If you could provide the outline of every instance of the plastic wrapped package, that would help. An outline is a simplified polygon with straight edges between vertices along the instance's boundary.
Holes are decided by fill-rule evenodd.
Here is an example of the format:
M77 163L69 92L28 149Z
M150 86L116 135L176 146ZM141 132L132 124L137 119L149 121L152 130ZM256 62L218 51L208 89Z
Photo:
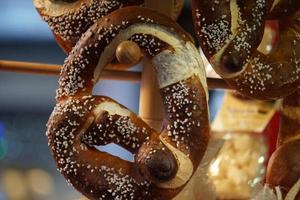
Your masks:
M266 139L263 133L275 112L275 107L273 102L264 102L245 98L230 92L226 92L225 95L223 104L212 124L213 138L220 138L225 140L224 145L217 157L212 163L209 168L209 175L213 182L219 199L250 199L255 185L263 182L266 164L268 157L268 147Z
M210 166L209 171L210 176L214 184L219 198L222 199L248 199L251 194L251 186L256 183L261 181L264 175L265 170L265 166L264 164L266 159L267 147L264 139L261 135L250 133L246 134L238 133L227 133L223 134L218 134L214 136L216 137L225 138L225 143L218 156Z
M252 194L252 196L251 200L296 200L297 197L300 190L300 180L298 180L293 187L289 191L284 199L283 198L282 191L281 193L280 187L276 187L275 190L269 187L267 184L263 186L260 184L258 184Z

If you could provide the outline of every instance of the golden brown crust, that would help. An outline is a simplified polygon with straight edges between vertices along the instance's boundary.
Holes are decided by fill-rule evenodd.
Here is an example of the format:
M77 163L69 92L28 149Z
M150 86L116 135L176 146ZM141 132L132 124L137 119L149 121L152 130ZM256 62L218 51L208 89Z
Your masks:
M227 1L219 1L218 5L214 1L204 0L193 0L193 14L196 32L202 48L209 59L216 72L227 81L227 83L243 94L252 97L260 99L272 99L286 96L294 92L300 84L300 75L299 54L300 50L299 27L299 22L298 20L300 8L300 2L295 0L291 1L280 1L274 6L273 1L265 0L254 0L245 2L233 0ZM261 41L267 19L278 20L279 24L279 40L277 45L271 53L266 55L258 51L257 49Z
M207 89L203 67L199 58L198 52L189 36L174 22L168 18L153 11L138 7L128 7L117 10L96 23L83 35L66 60L62 70L57 93L57 106L48 122L48 132L49 144L60 171L72 185L90 199L101 199L110 200L117 199L166 200L171 199L178 194L197 168L205 152L209 138L209 128L207 104ZM99 96L91 96L93 87L104 67L114 59L115 50L121 42L128 40L136 42L143 51L145 55L152 59L156 69L165 111L163 130L159 133L153 130L137 116L125 107L107 97ZM94 145L104 145L110 143L115 143L135 154L135 162L127 162L119 158L95 149Z
M43 20L47 22L49 26L56 38L58 43L63 49L65 52L69 53L71 49L77 42L83 33L99 19L114 11L123 7L135 5L142 5L144 2L144 0L130 0L132 1L124 0L79 0L72 2L55 1L47 0L34 0L34 3L37 9ZM61 7L60 11L53 10Z
M62 49L68 54L79 39L83 33L99 19L114 11L123 7L136 5L144 6L145 0L88 0L62 1L39 0L33 0L34 4L44 21L46 21L51 29L54 35L56 40ZM177 19L183 7L184 1L182 0L174 0L174 11L171 16L173 19ZM54 11L59 8L61 8L60 11Z

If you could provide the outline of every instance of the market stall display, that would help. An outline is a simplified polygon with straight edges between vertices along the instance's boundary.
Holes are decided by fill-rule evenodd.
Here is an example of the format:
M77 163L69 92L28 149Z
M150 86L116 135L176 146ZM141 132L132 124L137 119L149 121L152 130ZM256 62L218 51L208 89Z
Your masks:
M70 184L90 199L100 199L213 200L217 199L290 200L299 200L299 147L298 143L299 125L299 69L299 16L300 2L293 0L255 0L247 1L223 0L219 1L193 0L192 11L196 36L200 44L200 51L195 46L193 37L174 22L182 10L183 0L137 0L133 1L111 0L33 0L34 4L42 18L49 26L57 42L68 55L63 66L0 60L0 70L53 75L60 75L56 98L57 105L49 120L47 133L51 150L59 170L66 178ZM108 97L92 96L92 87L101 78L117 80L137 81L141 83L139 116ZM236 99L226 104L217 117L210 132L208 105L209 88L233 89L240 93L238 96L225 95L225 99ZM278 146L266 169L268 147L266 138L262 133L269 123L282 97L281 128L278 138ZM114 143L130 151L134 156L134 162L128 162L93 147ZM138 63L144 65L143 72L126 71L132 66ZM217 74L205 76L205 67L215 70ZM272 100L274 102L262 102L257 99ZM149 9L159 10L161 14ZM246 99L244 95L255 100Z

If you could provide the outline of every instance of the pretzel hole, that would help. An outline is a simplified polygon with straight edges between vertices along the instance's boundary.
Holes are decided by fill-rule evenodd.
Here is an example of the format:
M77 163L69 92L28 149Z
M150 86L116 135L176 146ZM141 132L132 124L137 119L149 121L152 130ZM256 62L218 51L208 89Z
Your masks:
M99 151L108 153L114 156L118 157L123 160L129 161L130 162L134 162L134 155L126 149L116 144L112 143L105 145L94 145L95 148Z
M96 83L93 88L92 95L97 96L101 95L102 96L106 96L112 99L116 100L121 104L125 106L129 109L133 111L137 111L138 109L138 104L139 100L137 95L139 91L139 84L130 82L122 81L102 80Z

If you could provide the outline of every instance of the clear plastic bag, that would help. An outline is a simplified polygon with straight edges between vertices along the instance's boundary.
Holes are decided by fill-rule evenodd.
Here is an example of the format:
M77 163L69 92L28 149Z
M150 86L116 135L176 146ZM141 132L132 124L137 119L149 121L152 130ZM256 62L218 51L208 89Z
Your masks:
M253 185L262 181L265 171L265 164L267 153L267 147L263 135L252 133L221 133L219 134L215 134L215 137L223 138L225 139L225 143L218 156L212 163L209 168L209 174L216 188L219 199L249 199L251 195Z
M263 134L271 119L275 112L274 102L260 101L247 98L232 92L225 92L224 99L222 105L212 124L213 137L224 139L225 143L218 156L209 167L209 174L216 188L219 199L250 199L253 188L254 185L263 181L264 175L266 170L265 165L268 158L268 145L264 134Z
M281 193L280 187L271 188L266 184L263 186L259 184L257 184L252 194L251 200L296 200L297 194L299 193L300 189L300 178L295 184L289 191L284 199L283 198L282 191Z

